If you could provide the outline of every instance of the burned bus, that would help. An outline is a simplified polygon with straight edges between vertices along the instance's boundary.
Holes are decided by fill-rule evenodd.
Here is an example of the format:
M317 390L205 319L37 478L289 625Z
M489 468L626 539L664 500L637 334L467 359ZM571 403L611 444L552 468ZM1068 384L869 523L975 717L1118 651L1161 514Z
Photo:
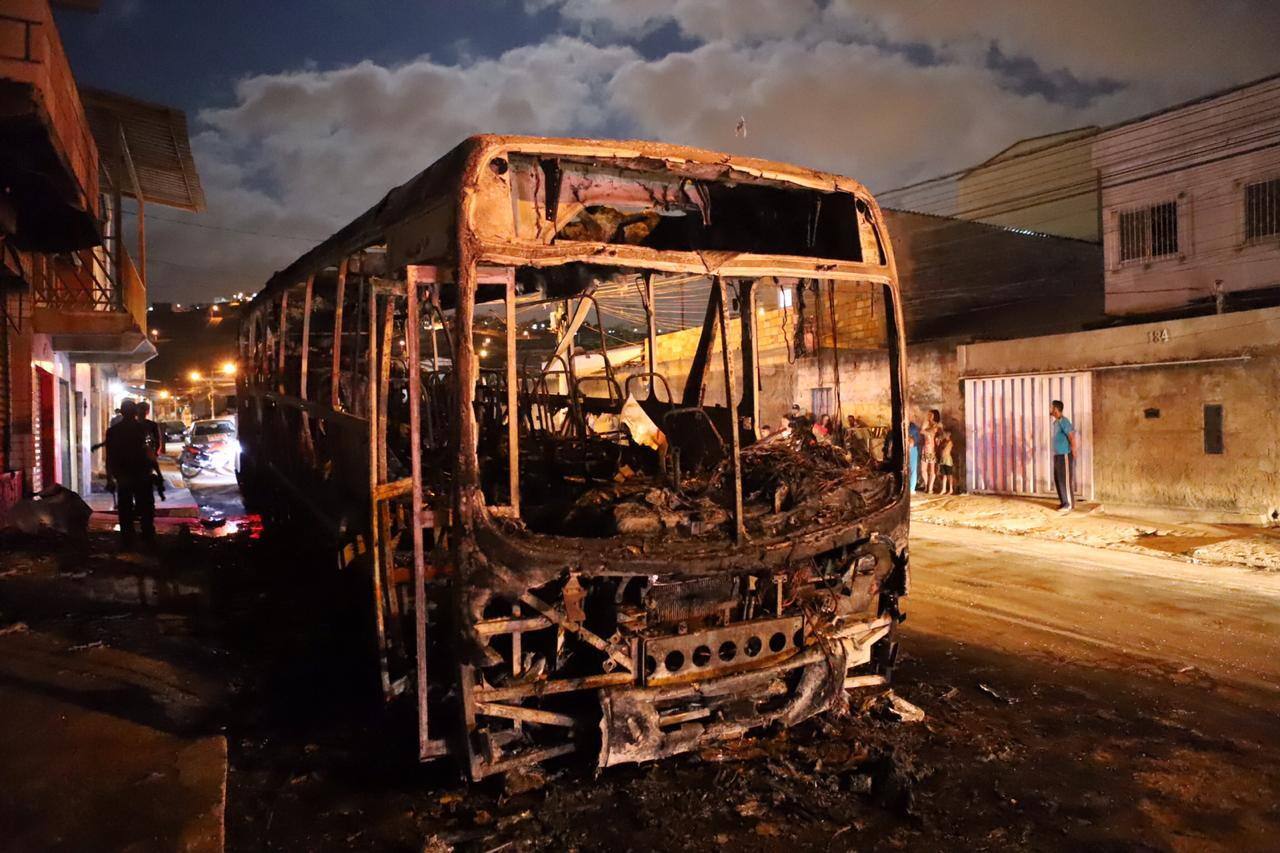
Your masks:
M893 257L881 212L868 191L851 179L773 162L656 143L479 136L469 139L281 272L257 294L241 325L238 399L244 495L268 520L304 519L308 535L330 542L341 572L365 573L383 689L391 700L416 702L420 758L454 755L472 779L576 753L601 767L668 756L768 725L790 725L847 702L847 691L887 682L908 574L902 316Z

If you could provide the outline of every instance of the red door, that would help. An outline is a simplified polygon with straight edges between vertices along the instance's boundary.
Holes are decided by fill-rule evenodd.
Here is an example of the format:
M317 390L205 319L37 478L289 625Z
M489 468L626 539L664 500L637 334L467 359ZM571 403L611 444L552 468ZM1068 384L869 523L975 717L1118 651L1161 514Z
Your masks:
M39 454L40 471L39 488L42 489L56 483L56 450L54 426L55 422L54 406L55 394L54 375L46 370L36 367L39 404L39 427L38 432L40 449Z

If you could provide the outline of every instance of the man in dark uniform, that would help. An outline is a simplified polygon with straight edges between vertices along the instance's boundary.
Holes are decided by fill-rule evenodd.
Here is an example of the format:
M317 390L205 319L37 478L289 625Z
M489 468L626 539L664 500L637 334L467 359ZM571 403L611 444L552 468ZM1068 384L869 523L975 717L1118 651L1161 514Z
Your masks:
M139 521L143 542L150 543L154 541L155 529L154 523L153 462L148 445L148 428L139 420L137 405L133 400L125 400L121 406L122 420L108 429L105 439L106 465L109 484L113 483L116 491L122 543L126 549L133 545L135 516Z
M137 414L139 422L143 425L147 440L149 452L152 460L154 486L161 501L165 501L165 482L158 462L159 456L166 452L166 447L163 430L158 423L150 419L150 403L144 399L137 402Z

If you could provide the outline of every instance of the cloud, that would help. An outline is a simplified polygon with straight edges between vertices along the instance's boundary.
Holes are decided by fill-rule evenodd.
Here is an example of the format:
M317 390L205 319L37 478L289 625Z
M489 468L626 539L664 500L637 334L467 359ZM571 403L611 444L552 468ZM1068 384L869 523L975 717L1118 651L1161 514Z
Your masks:
M638 56L628 47L594 45L578 39L561 37L492 57L458 64L442 64L427 57L391 68L367 62L330 70L306 70L245 78L237 84L233 106L201 112L193 145L208 200L208 212L198 216L163 213L186 224L151 219L149 232L155 251L153 298L186 301L257 288L273 273L310 247L307 237L325 237L376 202L392 187L410 178L466 137L476 132L512 132L553 135L570 132L600 134L607 119L604 90L615 70Z
M606 34L637 36L646 34L669 22L674 22L685 36L702 40L748 40L792 37L818 19L820 8L816 0L624 0L526 0L526 7L534 11L556 7L562 17L585 27L589 33L595 28Z
M619 70L609 85L610 108L629 117L642 135L785 160L848 174L879 188L917 176L922 170L939 171L980 161L1016 138L1079 124L1102 108L1085 112L1003 87L997 74L988 69L949 64L919 67L900 55L869 46L828 41L812 44L777 41L750 47L717 42L655 61L632 61ZM733 131L739 114L747 118L748 137L739 139ZM672 97L679 92L696 93L688 97Z
M688 37L704 41L756 42L770 38L795 38L805 42L873 43L884 49L910 50L925 47L946 62L983 67L993 46L1005 57L1038 66L1047 77L1070 78L1089 84L1115 80L1143 89L1151 96L1173 101L1276 71L1275 33L1280 32L1280 4L1270 0L1220 0L1211 4L1200 0L1105 0L917 0L831 0L822 4L807 0L528 0L525 5L539 9L556 8L563 19L593 32L636 37L670 22Z
M1045 69L1064 69L1082 78L1109 77L1172 93L1195 94L1276 71L1275 33L1280 32L1280 5L1271 0L1142 0L1075 0L1069 3L1044 0L834 0L821 17L828 30L875 33L892 42L920 42L978 62L994 43L1004 55L1030 58Z
M1261 76L1271 61L1268 36L1280 30L1280 7L1230 0L1207 7L1191 0L1080 1L1067 5L1014 0L827 0L524 0L530 11L554 9L571 32L496 55L447 63L425 57L393 67L366 61L342 67L250 76L236 83L232 105L200 113L195 147L209 202L208 214L185 218L201 227L153 224L155 297L182 300L255 288L309 246L308 238L327 236L471 133L486 131L557 135L630 135L775 158L848 174L878 190L979 162L1019 138L1137 115L1209 89ZM673 24L687 40L656 58L632 46ZM747 119L747 138L733 133L739 115Z

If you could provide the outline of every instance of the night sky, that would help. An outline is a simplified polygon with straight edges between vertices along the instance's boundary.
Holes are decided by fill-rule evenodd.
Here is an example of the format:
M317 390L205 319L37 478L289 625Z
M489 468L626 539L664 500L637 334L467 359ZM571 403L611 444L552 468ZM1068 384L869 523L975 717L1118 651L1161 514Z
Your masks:
M471 133L484 131L651 138L777 158L852 175L877 190L980 162L1019 138L1090 124L1107 124L1280 70L1273 43L1280 30L1280 4L1267 0L1077 0L1069 4L1043 0L455 0L105 0L99 14L58 11L59 26L79 82L185 109L210 208L200 215L149 207L152 299L191 302L256 289L267 277ZM747 118L747 138L733 134L738 115Z

